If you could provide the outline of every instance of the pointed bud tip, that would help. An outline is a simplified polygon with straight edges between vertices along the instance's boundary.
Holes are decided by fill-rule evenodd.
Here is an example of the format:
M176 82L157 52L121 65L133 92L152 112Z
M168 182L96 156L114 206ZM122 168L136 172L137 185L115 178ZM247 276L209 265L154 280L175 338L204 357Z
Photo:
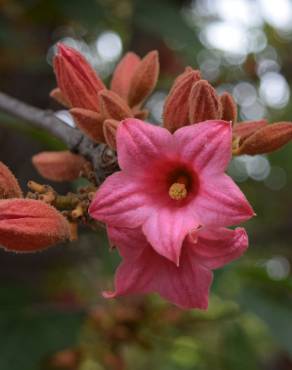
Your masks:
M21 198L22 196L22 191L17 180L13 174L9 169L4 163L0 162L0 199L17 198Z

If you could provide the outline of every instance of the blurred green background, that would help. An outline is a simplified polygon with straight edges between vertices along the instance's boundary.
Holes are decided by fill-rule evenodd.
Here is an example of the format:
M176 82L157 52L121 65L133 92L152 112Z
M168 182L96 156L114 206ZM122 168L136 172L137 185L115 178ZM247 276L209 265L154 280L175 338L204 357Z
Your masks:
M247 370L292 370L292 280L291 273L292 251L292 147L291 143L281 151L269 156L239 157L231 163L229 171L249 198L258 216L247 224L250 237L250 247L244 258L216 272L208 312L182 312L154 296L106 302L101 296L102 289L111 287L114 269L118 262L116 254L108 252L106 236L102 232L94 234L82 229L79 241L34 255L14 255L0 251L0 370L76 369L87 370L114 369L145 370L151 368L163 370ZM238 102L240 120L267 118L272 122L292 119L292 105L290 95L292 80L292 1L286 0L82 0L0 0L0 88L5 92L42 108L62 109L47 97L55 83L51 62L56 42L61 40L81 51L107 82L122 53L130 49L142 55L155 48L160 53L161 74L157 90L147 103L153 122L159 123L164 99L175 76L188 65L201 69L203 76L221 91L229 90ZM62 148L62 143L0 113L0 160L11 166L25 190L28 179L43 181L31 166L30 157L39 151ZM69 191L73 184L54 185L61 192Z

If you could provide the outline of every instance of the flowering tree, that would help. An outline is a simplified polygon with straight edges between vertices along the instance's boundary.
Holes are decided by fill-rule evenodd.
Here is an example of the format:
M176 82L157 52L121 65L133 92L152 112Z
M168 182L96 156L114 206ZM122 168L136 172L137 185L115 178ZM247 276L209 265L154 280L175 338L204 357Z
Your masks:
M69 150L60 152L42 152L32 158L33 164L43 177L56 181L70 181L82 176L88 180L88 185L79 189L76 193L59 194L50 186L29 181L29 193L23 194L15 177L4 164L0 163L0 245L9 252L36 252L67 240L78 238L78 226L83 224L91 228L106 227L111 248L117 248L122 258L115 279L115 291L102 293L107 299L122 295L155 292L180 307L206 309L213 270L219 268L242 255L248 247L248 236L243 228L228 229L255 216L251 205L231 178L225 173L232 156L262 154L278 150L292 139L292 122L269 123L265 120L237 122L237 107L231 95L227 92L219 96L211 85L201 78L200 72L189 67L176 78L164 104L163 127L144 122L148 114L143 105L155 87L159 72L159 60L157 51L150 52L142 59L133 53L126 54L115 69L109 89L81 54L68 46L61 44L53 61L58 87L51 92L51 96L66 107L74 118L74 127L68 126L52 113L29 106L4 94L0 93L0 109L24 120L38 128L45 129L65 143Z

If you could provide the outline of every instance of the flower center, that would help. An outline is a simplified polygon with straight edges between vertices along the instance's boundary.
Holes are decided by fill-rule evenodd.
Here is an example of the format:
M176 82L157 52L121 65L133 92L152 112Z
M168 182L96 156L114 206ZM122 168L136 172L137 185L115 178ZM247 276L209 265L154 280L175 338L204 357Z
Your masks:
M190 185L188 177L183 174L181 175L179 175L171 185L169 188L169 192L168 192L171 199L176 200L181 200L186 198L188 194L189 186Z
M186 185L182 183L176 182L171 185L169 189L169 195L171 199L176 200L181 200L187 197L187 192Z

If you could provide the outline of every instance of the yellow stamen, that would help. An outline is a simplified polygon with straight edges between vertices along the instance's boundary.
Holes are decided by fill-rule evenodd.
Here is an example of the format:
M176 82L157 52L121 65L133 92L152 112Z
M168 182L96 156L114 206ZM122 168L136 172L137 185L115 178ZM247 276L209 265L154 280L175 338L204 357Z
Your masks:
M176 200L181 200L187 197L187 191L186 186L185 184L176 182L171 185L169 189L169 195L171 199Z

